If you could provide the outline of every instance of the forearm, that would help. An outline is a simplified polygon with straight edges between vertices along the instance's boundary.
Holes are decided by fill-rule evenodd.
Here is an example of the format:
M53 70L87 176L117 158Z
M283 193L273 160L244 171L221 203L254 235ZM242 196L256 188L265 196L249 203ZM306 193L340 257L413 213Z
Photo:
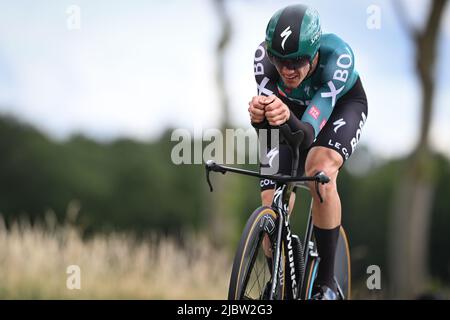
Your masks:
M259 129L269 129L270 127L269 123L268 123L267 119L265 119L261 122L257 123L251 122L251 124L257 131L258 133Z
M300 148L304 149L308 148L313 142L315 137L315 133L314 129L312 125L306 122L300 121L291 110L289 118L286 123L287 123L293 133L295 133L301 130L304 134L304 138L302 143Z

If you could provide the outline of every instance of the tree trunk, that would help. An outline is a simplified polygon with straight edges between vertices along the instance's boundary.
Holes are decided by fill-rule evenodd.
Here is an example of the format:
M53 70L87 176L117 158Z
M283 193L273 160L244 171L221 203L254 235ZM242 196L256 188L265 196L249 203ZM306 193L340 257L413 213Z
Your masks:
M230 197L233 189L232 184L234 179L231 174L224 175L214 174L213 181L214 192L207 195L210 200L208 207L209 221L209 234L214 243L218 245L222 245L229 242L232 236L233 230L232 218L233 216L229 211L231 201ZM223 149L222 151L224 163L228 153L235 151L226 147L225 131L230 125L230 117L228 96L225 83L225 55L231 35L231 25L224 0L214 0L213 4L220 23L220 37L217 44L216 51L216 82L219 99L218 107L220 108L220 113L219 128L222 132L223 140Z
M398 299L412 299L427 289L428 275L427 268L430 218L433 204L434 188L434 179L427 174L433 161L429 152L425 151L422 155L416 154L406 169L400 180L395 198L391 225L389 246L390 254L389 258L391 285L391 297Z
M432 1L430 13L424 30L420 32L413 30L408 26L409 32L414 38L416 50L416 67L422 90L421 111L421 121L418 141L409 163L400 177L396 193L394 197L394 202L388 241L391 297L396 298L413 298L427 289L428 277L428 269L429 232L433 202L435 182L433 171L433 159L428 140L433 110L434 86L434 70L435 66L438 31L447 0ZM403 17L399 20L405 22L404 13L397 11Z

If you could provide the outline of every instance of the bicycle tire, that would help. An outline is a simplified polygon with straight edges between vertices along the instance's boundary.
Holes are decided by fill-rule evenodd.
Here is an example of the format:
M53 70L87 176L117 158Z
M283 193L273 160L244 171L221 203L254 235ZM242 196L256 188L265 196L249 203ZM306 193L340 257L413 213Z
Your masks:
M351 299L351 260L348 240L344 228L341 226L339 233L338 241L336 249L334 273L336 281L341 289L343 299L347 300ZM302 291L302 296L305 299L311 299L312 289L317 272L319 262L317 258L312 257L308 260L308 264L305 269L305 285Z
M243 232L234 258L232 270L230 278L228 297L229 300L238 300L245 299L250 297L245 296L254 265L259 253L262 251L262 239L267 232L266 217L272 218L271 221L276 221L278 215L269 207L260 207L253 212L247 222ZM280 289L281 299L283 299L285 294L285 282L280 280ZM256 298L262 299L264 288L260 286L256 291ZM284 268L285 255L284 252L284 245L282 245L282 256L281 260ZM277 224L273 225L273 232L276 232ZM283 271L283 275L286 273Z
M334 270L335 278L341 289L344 299L351 300L351 259L348 239L345 230L341 225L338 241L337 248L336 246L335 265Z
M307 300L311 299L313 283L317 272L318 262L317 258L313 257L310 257L306 266L305 267L305 275L304 284L306 284L302 287L301 298Z

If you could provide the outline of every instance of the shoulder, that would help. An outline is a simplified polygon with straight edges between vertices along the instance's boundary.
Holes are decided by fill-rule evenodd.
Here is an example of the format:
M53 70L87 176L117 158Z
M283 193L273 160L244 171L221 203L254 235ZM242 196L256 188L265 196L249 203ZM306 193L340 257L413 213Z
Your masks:
M254 56L254 71L255 79L259 84L264 78L268 78L268 80L275 82L277 81L279 77L278 73L276 69L270 61L265 48L265 41L259 44L255 51Z
M346 64L354 65L354 55L352 50L350 46L341 38L334 34L326 34L321 38L321 43L320 52L324 58L324 65L333 64L331 65L336 65L337 61L341 62L341 60L345 60Z
M321 50L322 50L329 53L333 53L337 51L348 50L352 51L351 50L350 46L341 38L335 34L329 33L328 34L324 34L321 38L320 45Z
M255 51L254 58L255 76L259 74L260 75L264 74L265 75L269 76L271 78L276 78L278 74L276 69L272 64L269 59L265 46L265 42L263 40L263 42L259 44Z
M267 53L265 47L265 41L262 41L257 47L254 54L254 62L256 63L261 61L266 58L267 58Z
M320 50L321 58L320 65L324 68L323 73L323 79L325 82L329 80L336 74L336 70L346 69L351 72L353 72L354 65L355 59L353 52L350 46L343 40L335 34L325 34L321 40L321 45Z
M325 85L325 87L331 91L336 93L336 96L345 94L354 84L358 76L358 73L355 68L355 58L352 50L347 43L335 34L326 34L323 38L323 42L321 42L320 54L321 54L319 67L322 69L321 78L321 83Z

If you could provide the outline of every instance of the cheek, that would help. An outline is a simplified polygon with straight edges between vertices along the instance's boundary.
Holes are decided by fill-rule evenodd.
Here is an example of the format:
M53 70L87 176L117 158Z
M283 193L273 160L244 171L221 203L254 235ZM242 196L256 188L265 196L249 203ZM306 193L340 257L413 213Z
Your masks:
M309 66L304 66L306 67L303 67L299 69L298 69L300 74L303 76L306 76L308 74L309 70Z

